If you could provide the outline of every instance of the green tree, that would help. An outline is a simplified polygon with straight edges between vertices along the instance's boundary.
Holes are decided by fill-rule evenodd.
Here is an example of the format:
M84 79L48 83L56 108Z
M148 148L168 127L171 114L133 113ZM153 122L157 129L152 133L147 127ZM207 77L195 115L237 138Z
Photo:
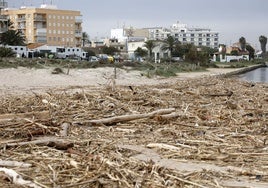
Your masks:
M242 36L239 40L240 46L242 51L245 51L246 47L246 39L243 37Z
M11 48L1 47L0 48L0 57L11 57L15 55L15 53Z
M178 43L173 36L169 36L168 38L163 41L164 43L161 49L165 51L166 50L168 50L170 53L170 57L171 55L170 59L174 54L173 53L173 52L175 48L177 43Z
M260 46L261 44L261 49L263 53L266 53L266 51L267 37L262 35L259 37Z
M86 32L82 32L82 45L84 48L85 44L89 42L89 36Z
M138 47L134 52L137 57L145 57L148 53L148 52L140 47Z
M191 49L195 46L194 45L189 43L185 44L176 43L173 53L174 56L178 56L179 57L184 58L186 55L190 50Z
M148 56L149 54L149 58L152 58L152 51L156 46L156 45L155 41L151 40L147 40L144 45L145 49L146 47L149 53Z
M185 46L188 48L184 51L186 52L184 56L185 56L185 60L190 62L195 63L197 64L198 62L198 55L196 47L193 45L189 46Z
M110 46L110 47L105 46L102 50L103 53L106 54L111 55L115 55L116 52L120 52L119 51L117 48L113 47Z
M232 50L231 53L231 55L236 56L240 55L239 54L237 50Z
M9 30L5 32L4 32L1 37L1 44L6 45L11 45L16 46L25 45L25 37L23 37L21 31L17 30Z
M255 51L255 50L251 45L247 44L246 46L246 50L249 52L249 56L250 60L253 59L254 59Z

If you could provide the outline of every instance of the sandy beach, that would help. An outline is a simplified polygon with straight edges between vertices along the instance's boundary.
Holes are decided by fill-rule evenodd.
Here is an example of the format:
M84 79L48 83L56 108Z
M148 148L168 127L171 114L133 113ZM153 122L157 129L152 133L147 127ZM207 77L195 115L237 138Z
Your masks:
M92 87L105 86L109 85L114 77L114 69L110 67L103 68L89 69L70 69L69 75L65 74L52 74L53 69L33 69L20 67L16 68L0 69L0 95L17 94L34 91L36 92L41 91L45 91L49 89L61 89L65 88L86 87ZM173 83L180 80L209 76L217 75L226 73L238 70L237 69L211 68L204 72L194 72L180 73L175 77L166 78L160 77L149 78L142 75L142 72L136 71L129 71L125 69L117 69L117 76L115 80L115 85L134 85L138 86L143 85L154 85L166 83ZM63 70L66 72L68 70Z

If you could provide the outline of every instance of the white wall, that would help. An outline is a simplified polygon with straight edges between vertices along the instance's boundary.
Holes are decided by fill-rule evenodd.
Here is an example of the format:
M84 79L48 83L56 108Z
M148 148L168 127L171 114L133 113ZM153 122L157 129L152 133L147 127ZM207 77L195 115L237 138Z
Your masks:
M114 39L118 39L118 42L124 42L127 38L124 33L124 29L122 28L118 29L111 29L111 39L116 38Z

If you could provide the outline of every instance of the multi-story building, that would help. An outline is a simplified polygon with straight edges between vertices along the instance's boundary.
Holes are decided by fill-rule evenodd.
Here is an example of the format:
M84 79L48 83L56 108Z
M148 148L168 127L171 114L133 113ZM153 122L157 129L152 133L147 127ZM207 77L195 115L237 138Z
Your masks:
M3 11L6 7L7 8L8 5L6 1L2 0L1 2L0 0L0 34L7 31L8 29L8 19L6 15L3 15Z
M124 28L120 29L112 29L111 32L111 38L115 38L120 40L118 41L125 41L131 37L135 37L146 38L150 40L164 40L170 36L172 36L177 40L184 44L186 43L190 43L195 45L196 46L205 46L213 48L218 48L219 44L219 33L211 30L212 29L200 28L191 28L186 26L188 25L177 22L177 23L172 25L170 28L160 27L155 27L139 29L133 28L128 29Z
M218 48L219 44L219 33L206 28L190 28L185 24L181 24L178 22L175 24L173 24L170 30L170 35L174 37L177 40L183 43L189 43L193 44L197 46L205 46L213 48Z
M59 10L56 6L52 5L41 5L41 8L29 7L22 7L19 9L6 9L2 14L8 15L9 19L14 23L14 29L20 30L25 37L27 44L32 43L42 43L53 46L61 46L80 47L82 43L82 16L80 11L65 10Z

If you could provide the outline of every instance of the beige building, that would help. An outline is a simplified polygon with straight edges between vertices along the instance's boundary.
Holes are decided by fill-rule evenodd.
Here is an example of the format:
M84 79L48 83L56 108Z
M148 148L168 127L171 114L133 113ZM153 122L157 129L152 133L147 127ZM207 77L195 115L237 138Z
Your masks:
M43 43L48 45L57 46L76 47L80 47L82 43L82 16L80 11L65 10L59 10L56 6L52 5L41 5L41 8L29 7L22 7L19 9L5 9L2 14L8 15L10 19L14 24L14 29L21 30L26 39L26 44L35 43Z

